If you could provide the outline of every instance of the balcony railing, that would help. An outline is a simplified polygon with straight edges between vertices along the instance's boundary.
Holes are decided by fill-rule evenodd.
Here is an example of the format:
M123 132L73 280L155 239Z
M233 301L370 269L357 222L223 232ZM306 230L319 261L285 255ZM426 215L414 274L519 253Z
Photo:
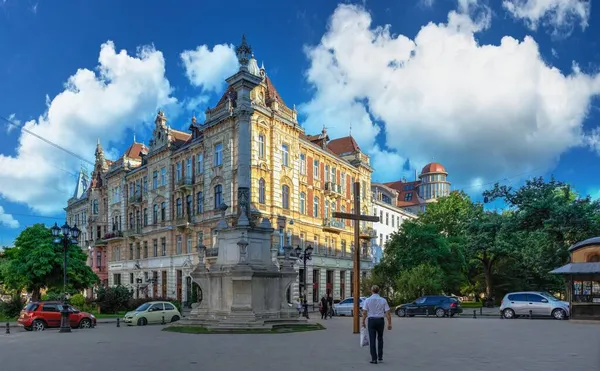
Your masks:
M341 196L343 194L341 185L333 182L326 182L325 185L325 191L336 195L340 195Z
M181 178L176 181L176 185L180 188L191 188L193 185L193 178L190 176L186 176Z
M327 229L344 230L345 226L344 221L335 219L324 219L323 226L323 227Z
M377 237L376 231L371 227L365 227L360 229L360 234L362 238L373 238Z
M105 234L103 238L103 240L108 241L120 239L124 238L123 232L121 231L113 231L115 232L110 232Z
M191 217L188 215L182 215L175 218L175 225L178 227L185 226L192 222Z
M207 248L205 254L206 257L217 257L218 255L219 249L217 248Z
M129 229L123 232L124 237L132 237L137 236L142 234L142 230L141 226L134 226Z
M142 202L143 200L142 195L134 195L129 197L129 203L132 204L137 204Z

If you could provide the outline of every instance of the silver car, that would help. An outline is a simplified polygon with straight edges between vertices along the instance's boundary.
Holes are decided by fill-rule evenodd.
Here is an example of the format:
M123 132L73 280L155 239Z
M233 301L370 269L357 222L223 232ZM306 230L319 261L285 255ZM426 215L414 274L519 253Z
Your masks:
M333 304L334 314L337 316L353 316L354 303L354 299L351 297L343 300L337 304ZM359 308L362 309L362 305L366 297L360 297ZM362 311L360 311L358 315L362 315Z
M524 292L515 292L507 294L503 299L500 308L500 313L504 318L511 319L521 316L544 317L551 317L558 320L567 319L570 315L569 303L561 300L546 292L541 292L528 291Z

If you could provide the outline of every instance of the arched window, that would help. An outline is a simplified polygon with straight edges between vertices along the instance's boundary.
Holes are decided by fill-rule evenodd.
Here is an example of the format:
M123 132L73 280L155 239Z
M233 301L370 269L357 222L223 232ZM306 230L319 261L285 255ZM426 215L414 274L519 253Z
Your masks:
M259 203L264 204L265 204L266 195L265 188L265 181L262 177L259 181Z
M204 192L200 191L198 192L197 193L197 202L196 200L197 206L197 214L199 214L203 213L203 201L204 203L203 197L203 193Z
M158 212L159 208L158 204L154 204L153 209L153 224L156 224L158 220Z
M265 138L263 134L260 134L258 138L259 154L259 158L264 158L265 156Z
M306 194L303 192L301 192L300 195L300 213L304 215L305 213L306 215Z
M182 202L181 198L178 198L176 201L176 213L177 217L181 217L182 215Z
M214 205L215 209L219 208L223 202L222 185L216 185L214 188Z
M313 215L316 219L319 215L319 197L314 196L313 213Z
M289 186L285 185L283 185L282 188L282 206L284 209L288 209L290 208L289 201Z

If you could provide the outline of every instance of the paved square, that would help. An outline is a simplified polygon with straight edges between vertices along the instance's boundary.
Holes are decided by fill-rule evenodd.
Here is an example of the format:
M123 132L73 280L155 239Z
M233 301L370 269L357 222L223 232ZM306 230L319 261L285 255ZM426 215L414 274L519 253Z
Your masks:
M61 334L54 330L35 333L14 329L10 335L0 334L0 370L5 371L42 370L70 371L191 370L215 371L230 370L269 371L346 370L359 369L436 371L440 370L475 371L517 370L524 371L584 371L600 370L600 326L548 320L511 320L458 318L450 319L420 318L394 319L394 330L385 333L384 364L369 365L368 348L360 348L358 336L352 334L352 318L335 318L323 322L328 330L304 333L263 335L195 335L161 332L162 326L134 327L117 327L113 324L101 324L94 330L76 330L69 334Z

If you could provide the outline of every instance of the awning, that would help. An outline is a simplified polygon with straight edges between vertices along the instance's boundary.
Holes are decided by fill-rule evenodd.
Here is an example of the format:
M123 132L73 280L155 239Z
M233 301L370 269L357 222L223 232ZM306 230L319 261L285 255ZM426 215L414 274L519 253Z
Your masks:
M590 262L586 263L570 263L554 270L549 273L553 274L566 274L564 275L573 274L600 274L600 262Z

